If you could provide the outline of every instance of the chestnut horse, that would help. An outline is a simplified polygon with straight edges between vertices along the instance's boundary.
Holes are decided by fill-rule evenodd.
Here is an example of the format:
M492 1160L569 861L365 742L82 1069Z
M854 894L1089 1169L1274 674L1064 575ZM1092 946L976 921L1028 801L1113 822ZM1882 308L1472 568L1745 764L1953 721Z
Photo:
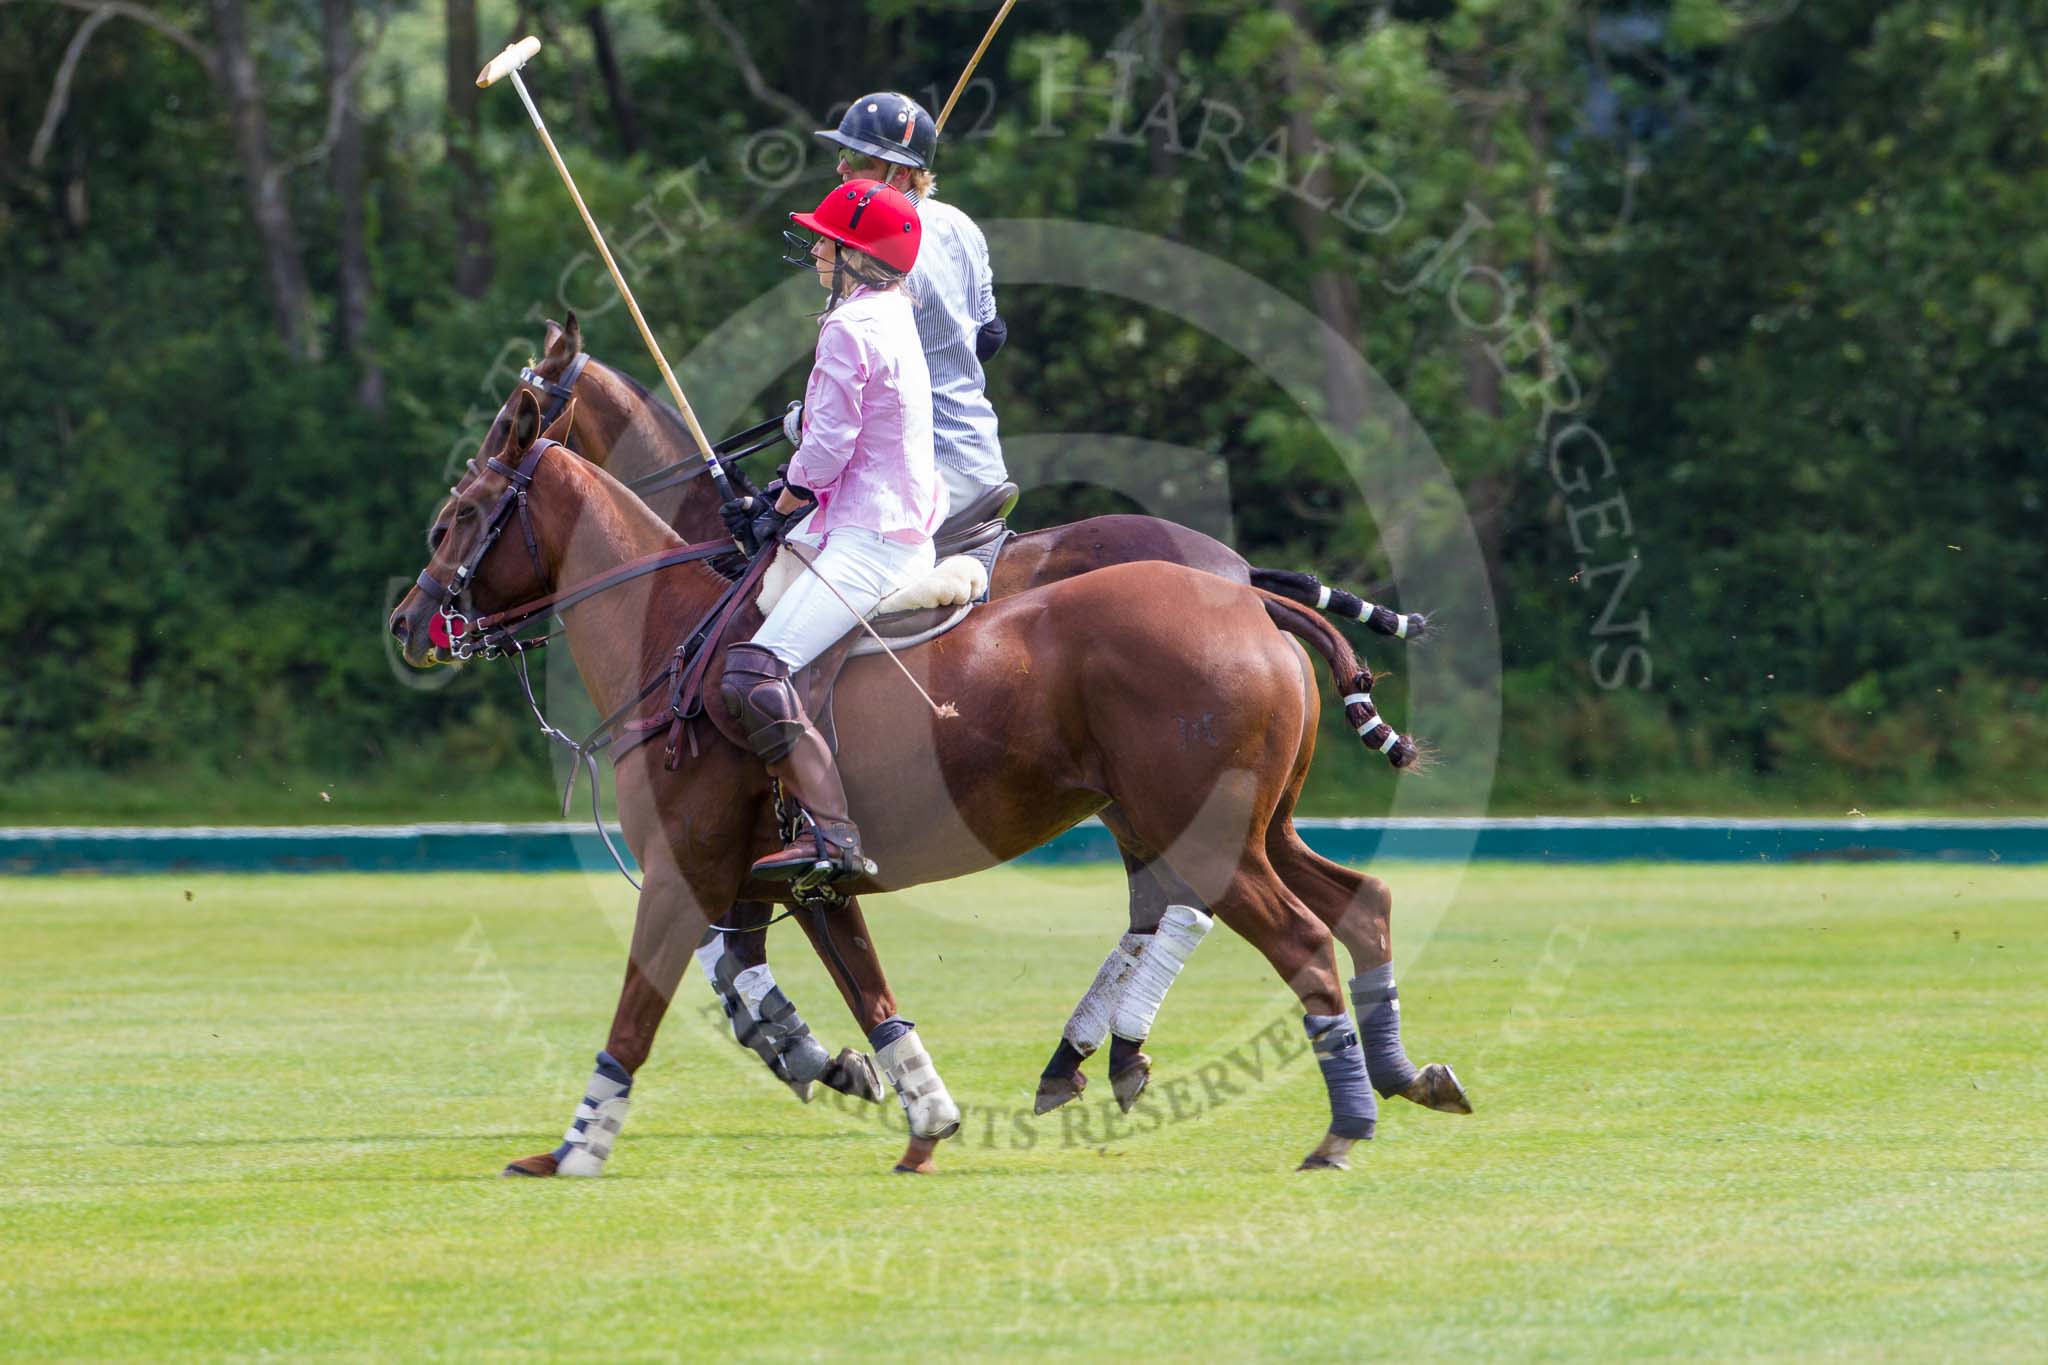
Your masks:
M526 374L553 416L575 398L569 444L579 454L636 485L661 484L645 498L685 539L715 541L725 536L710 479L688 477L704 468L679 417L634 380L583 352L578 321L572 312L565 327L549 321L541 358ZM1170 522L1146 516L1106 516L1014 536L995 564L988 591L991 601L1118 563L1170 561L1364 622L1381 634L1416 639L1427 629L1425 617L1396 613L1299 572L1256 568L1218 540ZM1079 1095L1087 1082L1080 1065L1107 1031L1112 1035L1112 1089L1127 1111L1150 1080L1150 1059L1140 1049L1149 1020L1143 1010L1114 1010L1142 955L1155 946L1153 968L1168 967L1162 992L1193 946L1171 921L1165 939L1155 937L1174 899L1120 836L1129 892L1129 930L1076 1010L1041 1080L1037 1107L1042 1113ZM733 932L706 934L705 974L735 1016L736 1034L747 1042L745 1017L714 975L720 952L736 966L765 971L767 905L747 902L724 917ZM1417 1070L1398 1058L1388 1067L1383 1092L1448 1112L1471 1112L1454 1074L1440 1064ZM1392 895L1382 880L1357 876L1360 903L1349 917L1361 940L1354 948L1362 972L1387 962L1385 929ZM516 431L515 406L508 400L485 439L486 448L509 439L523 445L537 435L538 417ZM1399 767L1413 762L1414 746L1377 722L1361 731ZM875 1096L859 1086L858 1054L847 1052L820 1078L835 1088ZM776 1073L807 1099L808 1085L787 1073L757 1037L753 1044ZM743 472L732 468L733 479L752 492ZM1114 810L1103 819L1117 833Z
M840 675L832 704L845 744L840 758L852 812L882 873L845 884L850 895L962 876L1016 857L1091 815L1114 809L1119 837L1152 874L1252 942L1299 997L1331 1100L1332 1124L1303 1167L1341 1167L1350 1145L1371 1135L1377 1113L1358 1041L1348 1022L1327 922L1351 923L1364 878L1312 853L1289 819L1312 755L1320 702L1312 668L1289 635L1311 643L1353 687L1347 718L1370 718L1369 676L1334 629L1294 602L1178 566L1150 561L1113 567L984 605L950 632L900 655L935 693L959 705L960 718L920 724L916 694L885 659L853 659ZM512 433L538 424L538 402L525 390L514 396L507 439L452 492L430 529L431 560L389 622L409 663L430 662L430 622L462 609L512 621L552 603L585 688L601 713L653 734L678 712L662 684L676 673L674 641L742 592L679 536L611 475L557 445L574 427L573 404L511 465ZM750 862L777 841L778 802L767 774L722 706L713 701L682 744L639 743L615 758L620 825L644 876L625 977L606 1048L563 1146L512 1164L519 1174L600 1174L624 1118L631 1084L709 917L741 901L789 901L792 885L751 881ZM906 1109L912 1141L901 1168L929 1169L933 1143L957 1130L959 1115L913 1029L903 1022L859 918L836 909L816 919L827 967L870 1035ZM761 618L744 595L724 630L711 629L701 676L717 677L725 639L745 639ZM1202 742L1188 742L1188 717L1205 717Z

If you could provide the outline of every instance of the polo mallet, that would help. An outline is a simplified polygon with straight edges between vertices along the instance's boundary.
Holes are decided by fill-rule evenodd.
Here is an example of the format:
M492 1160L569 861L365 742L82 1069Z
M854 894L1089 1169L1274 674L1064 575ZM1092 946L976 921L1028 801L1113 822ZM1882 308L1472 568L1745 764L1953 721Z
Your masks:
M970 59L936 119L935 132L942 132L949 116L990 44L997 30L1015 4L1017 0L1005 0Z
M672 397L707 466L722 499L730 502L735 496L726 473L715 453L602 236L520 75L520 69L540 51L540 39L530 35L508 46L479 72L476 83L481 89L509 77L528 113L546 151L571 196L577 210L658 367Z

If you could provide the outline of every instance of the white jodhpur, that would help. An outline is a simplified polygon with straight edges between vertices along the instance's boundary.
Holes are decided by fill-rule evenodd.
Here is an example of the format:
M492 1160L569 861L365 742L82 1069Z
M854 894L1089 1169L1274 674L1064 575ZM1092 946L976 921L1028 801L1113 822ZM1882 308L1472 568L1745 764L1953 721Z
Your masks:
M875 1059L884 1075L896 1090L905 1113L911 1136L935 1140L952 1136L960 1126L961 1112L937 1072L918 1035L912 1030L878 1050Z

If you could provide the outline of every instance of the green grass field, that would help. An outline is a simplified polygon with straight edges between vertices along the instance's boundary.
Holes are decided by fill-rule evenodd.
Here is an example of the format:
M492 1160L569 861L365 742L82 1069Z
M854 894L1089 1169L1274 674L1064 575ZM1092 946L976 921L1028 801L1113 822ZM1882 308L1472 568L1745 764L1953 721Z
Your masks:
M1121 886L1114 872L1005 871L869 907L897 988L968 1116L931 1178L892 1177L894 1108L800 1106L729 1041L692 969L604 1180L502 1182L502 1162L553 1145L611 1015L631 891L602 878L217 878L0 882L0 1357L67 1357L1101 1357L2039 1359L2048 1354L2048 870L1916 866L1762 869L1494 867L1450 871L1393 868L1397 895L1450 908L1396 922L1410 1052L1457 1065L1479 1111L1463 1119L1395 1103L1348 1175L1294 1173L1327 1115L1290 996L1245 944L1219 930L1183 977L1155 1031L1156 1101L1116 1124L1099 1064L1095 1104L1032 1120L1030 1089L1067 1010L1119 930ZM828 1043L856 1041L800 934L775 933L779 977Z

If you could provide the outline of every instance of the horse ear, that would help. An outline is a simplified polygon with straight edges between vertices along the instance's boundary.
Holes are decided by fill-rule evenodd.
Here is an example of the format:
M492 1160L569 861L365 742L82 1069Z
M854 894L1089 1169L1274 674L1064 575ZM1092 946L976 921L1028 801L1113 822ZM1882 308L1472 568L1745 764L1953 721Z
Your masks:
M514 463L539 435L540 411L538 400L530 389L522 387L514 396L506 446L500 453L501 461Z
M547 320L543 351L544 358L565 360L580 352L581 346L580 326L576 315L572 309L567 315L567 324L558 324L551 319Z
M565 443L573 426L576 402L573 397L566 402L562 411L541 435L543 438Z

